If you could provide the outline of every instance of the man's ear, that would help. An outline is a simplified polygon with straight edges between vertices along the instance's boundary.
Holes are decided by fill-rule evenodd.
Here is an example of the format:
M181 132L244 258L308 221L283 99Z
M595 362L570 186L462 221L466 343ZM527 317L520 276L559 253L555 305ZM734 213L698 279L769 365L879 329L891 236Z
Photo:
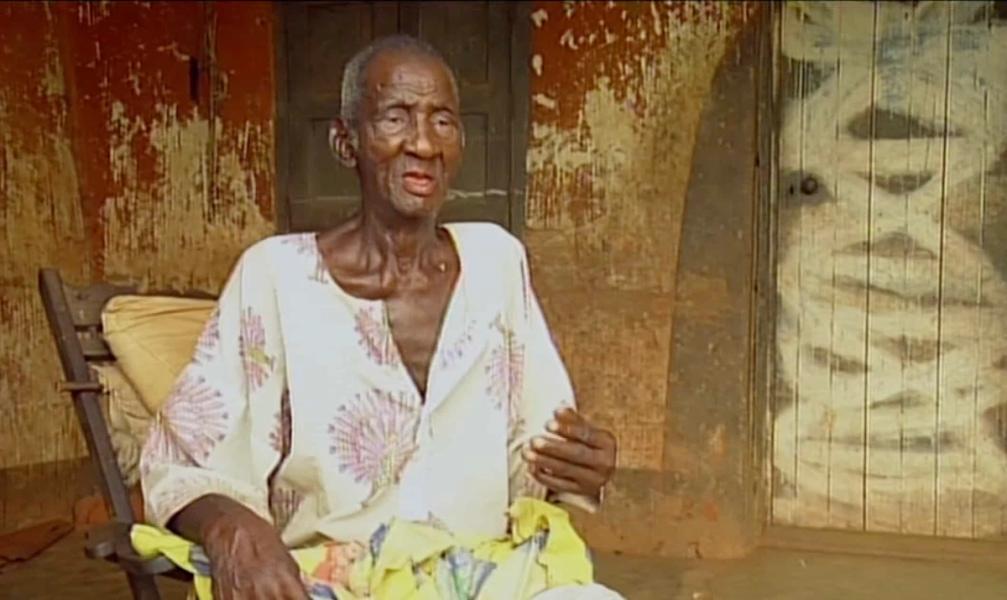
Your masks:
M343 118L337 117L330 122L329 139L330 149L341 164L348 168L355 168L357 163L357 137L354 131Z

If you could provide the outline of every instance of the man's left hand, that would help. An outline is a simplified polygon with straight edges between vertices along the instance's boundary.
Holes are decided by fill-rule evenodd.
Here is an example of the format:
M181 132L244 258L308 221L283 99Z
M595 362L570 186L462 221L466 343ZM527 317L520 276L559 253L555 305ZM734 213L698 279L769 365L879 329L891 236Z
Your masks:
M602 488L608 482L615 470L617 444L615 436L609 431L592 426L582 415L570 408L564 408L557 411L548 426L549 431L560 437L539 436L533 439L530 448L526 449L524 455L529 464L532 477L554 492L564 492L578 494L598 499Z

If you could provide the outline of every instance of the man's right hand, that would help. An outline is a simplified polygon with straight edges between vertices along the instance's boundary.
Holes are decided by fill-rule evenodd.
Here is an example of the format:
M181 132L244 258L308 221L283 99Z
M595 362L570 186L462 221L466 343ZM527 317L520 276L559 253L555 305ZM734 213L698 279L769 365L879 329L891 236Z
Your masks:
M172 522L183 537L201 543L210 562L212 581L212 592L215 600L308 600L309 596L302 581L299 569L274 527L252 511L232 500L221 496L206 496L196 500L180 512Z

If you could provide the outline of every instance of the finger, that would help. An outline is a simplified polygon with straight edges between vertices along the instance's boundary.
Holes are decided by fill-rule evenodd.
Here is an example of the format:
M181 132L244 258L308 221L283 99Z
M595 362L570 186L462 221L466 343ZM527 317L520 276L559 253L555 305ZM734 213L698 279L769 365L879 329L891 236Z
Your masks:
M527 447L523 453L526 462L532 467L562 478L582 483L590 483L600 479L599 475L593 469L539 452Z
M589 427L582 424L576 424L551 420L547 425L547 430L560 436L565 439L578 442L592 447L595 445L593 439L593 433Z
M605 466L603 453L581 442L556 440L543 437L537 437L532 440L531 447L535 452L568 462L591 468L599 468Z
M538 482L555 492L583 493L579 485L575 482L551 475L539 469L532 470L532 475Z
M583 415L570 408L564 408L555 412L555 418L547 424L547 429L568 439L580 441L594 448L609 450L615 448L616 442L615 437L610 431L593 426Z
M591 436L590 425L584 417L573 408L565 407L554 412L554 418L547 424L547 428L554 433L556 433L568 438L587 442Z
M577 424L587 423L585 419L576 409L569 407L563 407L554 411L554 418L562 423Z
M578 441L594 448L606 448L609 440L613 436L608 432L594 427L578 413L569 409L565 409L556 413L558 417L550 421L547 425L548 430L570 440Z
M543 469L548 473L557 477L578 483L582 489L591 489L600 488L605 482L604 477L598 472L575 464L553 458L533 451L528 451L528 461L534 466Z

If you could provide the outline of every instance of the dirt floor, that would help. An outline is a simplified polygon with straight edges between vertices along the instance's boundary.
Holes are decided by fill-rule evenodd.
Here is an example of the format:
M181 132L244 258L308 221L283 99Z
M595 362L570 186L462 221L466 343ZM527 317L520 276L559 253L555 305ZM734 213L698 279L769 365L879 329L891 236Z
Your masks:
M919 561L762 549L745 559L734 561L652 559L609 555L596 555L599 581L622 592L629 600L948 600L1001 600L1007 597L1007 570L993 566L961 563ZM0 573L0 599L75 599L129 600L129 593L124 579L112 566L87 560L83 555L81 537L69 536L28 563L10 566ZM164 587L165 600L182 600L185 596L184 585L169 581Z

